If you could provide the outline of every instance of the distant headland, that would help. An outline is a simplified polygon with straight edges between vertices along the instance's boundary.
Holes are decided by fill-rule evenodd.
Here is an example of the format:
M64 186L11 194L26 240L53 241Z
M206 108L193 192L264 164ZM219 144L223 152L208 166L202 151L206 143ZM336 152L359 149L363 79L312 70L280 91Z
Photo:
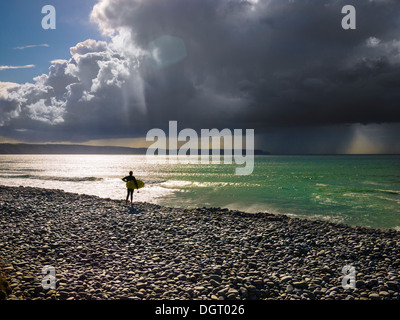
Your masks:
M0 154L133 154L143 155L147 153L147 148L135 148L115 146L99 146L83 145L61 144L36 144L14 143L0 143ZM255 155L269 155L270 153L258 149L253 151ZM221 150L221 154L223 154L223 150ZM212 150L210 150L211 155Z

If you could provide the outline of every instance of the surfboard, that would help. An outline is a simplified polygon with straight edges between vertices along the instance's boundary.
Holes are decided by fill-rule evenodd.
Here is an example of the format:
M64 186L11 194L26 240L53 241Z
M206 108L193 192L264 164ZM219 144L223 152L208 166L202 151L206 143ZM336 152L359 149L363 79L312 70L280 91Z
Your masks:
M126 187L129 189L136 189L136 186L134 180L131 180L126 183ZM139 189L144 187L144 182L142 180L136 179L138 186Z

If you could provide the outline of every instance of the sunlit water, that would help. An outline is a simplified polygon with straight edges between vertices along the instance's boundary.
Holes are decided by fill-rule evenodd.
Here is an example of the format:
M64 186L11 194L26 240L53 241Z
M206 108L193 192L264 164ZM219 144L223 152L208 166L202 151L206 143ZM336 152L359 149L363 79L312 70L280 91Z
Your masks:
M120 180L132 170L134 175L145 182L145 187L133 195L136 201L144 201L178 207L223 207L251 212L264 211L306 218L327 220L352 225L368 226L378 228L400 228L400 156L256 156L253 174L246 176L235 175L236 164L198 164L197 157L188 163L179 163L171 164L156 157L151 158L140 155L0 155L0 184L11 186L28 186L57 189L71 192L95 195L105 198L124 199L126 195L125 183Z

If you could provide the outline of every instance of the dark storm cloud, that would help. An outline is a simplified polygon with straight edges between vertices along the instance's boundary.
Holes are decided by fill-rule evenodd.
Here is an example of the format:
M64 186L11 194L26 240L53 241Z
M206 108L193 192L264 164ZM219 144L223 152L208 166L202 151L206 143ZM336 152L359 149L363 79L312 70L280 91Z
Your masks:
M250 124L258 128L274 125L324 125L350 123L395 122L400 121L400 111L397 107L399 83L399 55L397 39L399 20L400 4L393 1L219 1L211 0L197 1L172 0L167 2L159 1L135 1L136 6L127 6L131 1L103 1L93 12L103 30L109 31L119 27L125 27L132 31L133 41L144 49L154 39L164 34L171 34L183 39L187 47L188 57L181 65L166 71L158 71L144 75L148 84L146 96L152 101L151 105L157 113L166 110L171 115L193 125L201 121L200 126L207 121L218 123L221 113L225 114L226 122L244 125ZM341 8L347 4L354 4L357 10L357 30L344 31L341 27ZM381 42L373 47L368 45L368 39L374 37ZM121 15L116 14L126 7L132 8ZM209 99L200 100L201 94L209 94ZM182 113L188 107L190 112ZM102 11L101 5L108 9Z
M155 127L167 128L168 120L178 120L179 127L204 128L254 128L258 133L268 132L272 128L322 127L336 125L400 122L398 103L400 96L400 35L398 37L400 2L387 0L363 1L306 1L262 0L258 1L222 0L145 0L102 0L95 6L91 17L110 38L110 43L91 41L82 43L71 49L71 60L53 65L49 74L37 78L35 83L10 90L9 96L0 102L1 109L2 132L10 132L14 129L43 129L54 133L53 139L67 136L71 139L82 139L142 135L149 129ZM343 30L341 26L342 7L352 3L357 11L357 30ZM171 48L174 43L182 43L183 49ZM174 63L163 61L168 56ZM175 52L179 59L170 58ZM157 49L154 44L161 43Z

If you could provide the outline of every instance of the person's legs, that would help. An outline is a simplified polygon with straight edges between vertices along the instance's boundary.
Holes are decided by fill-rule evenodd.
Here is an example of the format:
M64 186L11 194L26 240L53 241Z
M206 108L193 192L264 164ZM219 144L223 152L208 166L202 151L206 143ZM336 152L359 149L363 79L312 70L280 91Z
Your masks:
M133 191L135 190L131 189L128 191L130 191L131 205L133 201Z
M127 205L129 196L130 192L130 189L127 189L126 203Z

